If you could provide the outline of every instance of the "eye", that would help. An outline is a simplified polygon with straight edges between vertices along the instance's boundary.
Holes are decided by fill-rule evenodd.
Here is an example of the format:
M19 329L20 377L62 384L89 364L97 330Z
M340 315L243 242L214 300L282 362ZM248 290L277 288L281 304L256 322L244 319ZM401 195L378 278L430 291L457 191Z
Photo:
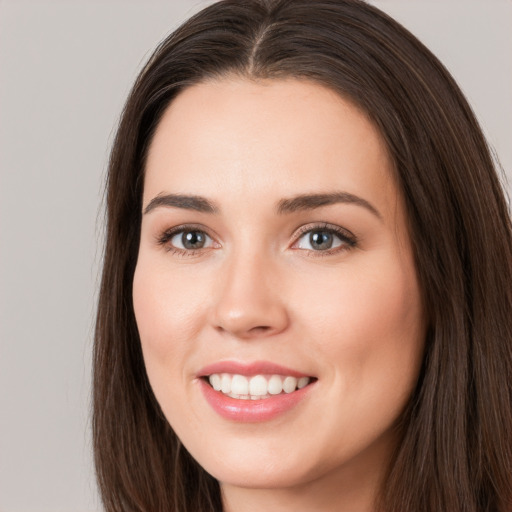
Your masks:
M158 244L164 246L167 250L186 255L192 255L196 251L210 248L214 246L214 241L205 231L192 227L187 227L181 226L166 231L159 236L157 240Z
M314 230L302 235L298 241L296 248L323 251L341 246L343 242L340 238L331 232L319 230Z
M171 245L179 249L192 250L205 248L211 246L212 240L207 234L201 231L195 230L183 230L183 231L175 233L170 240Z
M339 227L330 226L319 226L311 228L306 227L302 229L299 237L293 246L296 249L301 249L318 252L326 252L352 248L356 243L355 237Z

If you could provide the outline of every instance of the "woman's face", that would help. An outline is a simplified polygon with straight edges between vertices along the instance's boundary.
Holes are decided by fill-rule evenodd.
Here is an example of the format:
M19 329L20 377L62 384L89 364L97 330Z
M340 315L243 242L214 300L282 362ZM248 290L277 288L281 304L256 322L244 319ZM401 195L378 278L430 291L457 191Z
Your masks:
M318 481L349 482L356 488L379 478L397 439L394 427L415 386L422 360L425 325L404 208L383 141L367 117L337 94L317 84L295 80L257 82L228 78L189 87L174 100L159 123L148 156L144 186L141 240L133 286L134 307L148 376L157 400L175 432L198 462L227 488L245 487L260 488L301 487Z

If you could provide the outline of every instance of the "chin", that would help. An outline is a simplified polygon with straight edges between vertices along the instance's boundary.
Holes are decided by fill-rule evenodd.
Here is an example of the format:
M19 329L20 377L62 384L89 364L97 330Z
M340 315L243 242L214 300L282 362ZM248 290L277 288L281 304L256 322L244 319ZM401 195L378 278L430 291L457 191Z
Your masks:
M217 447L214 453L206 454L202 452L199 457L192 453L197 462L210 474L221 483L238 487L249 488L284 488L302 484L315 477L311 468L307 468L304 464L296 460L287 460L271 449L265 457L265 450L258 448L247 451L247 447L239 449L232 447L228 450L222 448L217 444L212 444Z
M310 480L315 479L314 476L306 474L302 471L298 471L287 467L283 467L277 463L271 467L260 465L257 467L215 467L209 473L217 479L221 484L244 488L265 489L290 488L305 484Z

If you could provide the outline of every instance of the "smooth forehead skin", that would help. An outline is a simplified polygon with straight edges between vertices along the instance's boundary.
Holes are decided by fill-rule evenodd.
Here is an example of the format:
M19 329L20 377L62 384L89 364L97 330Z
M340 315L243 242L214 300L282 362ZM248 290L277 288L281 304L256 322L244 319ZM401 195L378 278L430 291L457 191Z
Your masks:
M168 107L156 131L147 158L140 244L133 285L133 304L149 381L166 418L191 455L221 483L226 511L272 510L372 512L372 502L397 441L395 426L415 387L422 359L425 328L422 304L407 228L406 215L383 139L365 114L331 90L311 82L292 80L254 82L236 77L195 85L183 91ZM247 364L264 361L282 366L312 379L304 400L285 413L254 423L221 416L205 401L205 367L232 362ZM277 206L299 195L346 193L361 200L282 212ZM312 249L306 233L332 226L353 234L357 241L323 252ZM170 194L201 197L214 207L209 210L170 204L151 207L156 197ZM201 231L212 241L195 251L184 251L180 232Z
M153 139L147 159L143 205L162 191L161 184L173 177L168 175L174 171L181 176L174 193L193 192L213 198L216 190L226 186L224 172L217 173L215 166L223 167L224 163L230 169L229 188L234 198L246 194L252 199L260 194L269 199L267 187L277 191L280 185L284 196L293 196L304 192L302 183L307 182L311 192L332 191L333 183L329 174L314 172L319 167L336 171L343 165L349 171L344 174L343 187L356 195L367 196L369 191L375 191L379 197L374 198L381 208L394 209L396 196L390 170L391 166L386 149L377 131L364 114L333 91L316 83L294 80L281 80L253 81L230 78L219 81L211 81L185 89L166 111ZM364 139L365 151L347 161L347 150ZM208 168L207 179L197 180L195 171L203 172ZM356 172L372 166L371 172ZM351 169L358 179L350 180Z

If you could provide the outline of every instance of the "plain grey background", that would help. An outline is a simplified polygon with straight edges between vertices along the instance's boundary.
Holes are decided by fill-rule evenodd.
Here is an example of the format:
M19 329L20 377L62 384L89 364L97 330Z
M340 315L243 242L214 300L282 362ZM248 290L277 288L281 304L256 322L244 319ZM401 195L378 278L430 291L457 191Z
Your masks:
M122 104L137 73L158 42L182 21L206 3L199 0L159 1L154 0L96 1L0 0L0 512L91 512L100 510L91 458L90 419L91 354L95 296L98 285L102 238L100 204L108 152ZM448 67L465 92L512 182L512 2L508 0L373 0L376 5L391 14L425 42Z

